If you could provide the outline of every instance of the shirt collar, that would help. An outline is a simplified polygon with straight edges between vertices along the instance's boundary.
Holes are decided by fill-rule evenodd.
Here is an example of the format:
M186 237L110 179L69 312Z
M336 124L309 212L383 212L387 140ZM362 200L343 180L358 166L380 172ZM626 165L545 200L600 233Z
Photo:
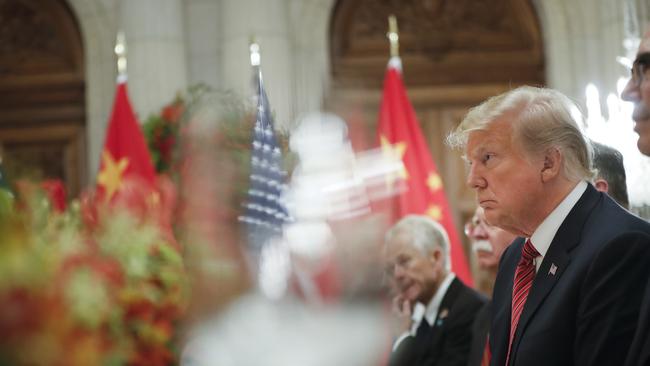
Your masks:
M414 308L412 319L413 319L413 329L417 329L423 318L426 319L427 323L432 327L437 316L440 305L448 289L455 277L454 272L449 272L443 280L436 292L426 307L418 302Z
M548 250L548 249L560 226L587 188L587 181L580 181L564 199L544 220L537 228L532 235L530 240L534 247L539 252L541 257L544 257Z

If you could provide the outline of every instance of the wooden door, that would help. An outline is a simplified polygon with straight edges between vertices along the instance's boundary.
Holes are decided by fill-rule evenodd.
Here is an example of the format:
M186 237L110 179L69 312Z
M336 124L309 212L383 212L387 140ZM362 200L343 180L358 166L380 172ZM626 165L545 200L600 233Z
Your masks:
M25 178L37 180L49 178L60 179L65 183L69 196L77 195L85 178L85 96L83 51L79 27L70 9L63 0L0 0L0 139L2 162L10 180Z

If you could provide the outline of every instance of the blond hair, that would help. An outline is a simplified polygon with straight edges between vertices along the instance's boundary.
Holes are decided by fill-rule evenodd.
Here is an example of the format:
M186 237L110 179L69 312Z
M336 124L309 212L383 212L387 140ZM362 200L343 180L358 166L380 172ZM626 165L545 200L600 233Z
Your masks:
M537 156L552 148L557 148L564 158L562 175L572 181L583 180L591 180L595 173L592 169L593 149L572 113L572 109L579 111L574 103L567 97L558 91L552 89L527 86L523 86L491 98L470 110L455 131L447 137L447 143L453 148L465 149L470 132L488 129L491 124L505 116L509 116L514 138L529 156Z

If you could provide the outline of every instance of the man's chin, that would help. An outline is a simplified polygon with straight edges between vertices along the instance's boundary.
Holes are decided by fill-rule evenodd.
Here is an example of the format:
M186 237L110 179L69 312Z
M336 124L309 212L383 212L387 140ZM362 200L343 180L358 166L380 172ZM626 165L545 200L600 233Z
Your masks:
M404 291L402 293L402 297L410 302L412 306L415 302L417 302L419 297L420 297L420 292L419 288L415 285L412 285Z
M643 154L647 156L650 156L650 137L639 137L637 144L638 150Z

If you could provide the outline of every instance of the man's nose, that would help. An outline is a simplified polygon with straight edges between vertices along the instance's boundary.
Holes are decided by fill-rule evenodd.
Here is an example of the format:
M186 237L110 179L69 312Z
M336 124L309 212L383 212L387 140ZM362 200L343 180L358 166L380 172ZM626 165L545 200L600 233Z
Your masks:
M469 170L466 182L467 186L474 189L484 188L486 184L485 180L480 173L479 169L476 164L471 164Z
M631 102L636 102L640 100L641 100L640 95L640 89L636 82L631 78L630 78L621 93L621 98L626 101Z
M483 224L479 224L475 226L472 233L472 237L476 239L483 239L487 238L487 232Z

